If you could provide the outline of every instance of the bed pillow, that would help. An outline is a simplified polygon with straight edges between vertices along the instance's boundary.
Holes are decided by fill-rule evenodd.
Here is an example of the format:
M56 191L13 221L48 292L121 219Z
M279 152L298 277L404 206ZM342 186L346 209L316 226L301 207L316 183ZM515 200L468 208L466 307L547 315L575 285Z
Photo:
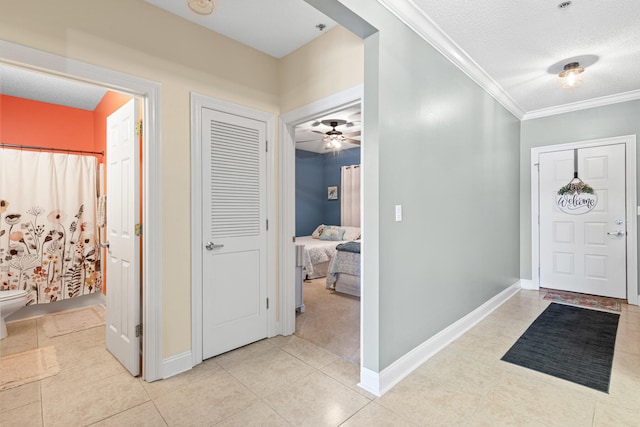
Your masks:
M361 235L361 230L359 227L349 226L340 226L340 228L345 230L344 237L343 235L343 240L346 240L351 241L360 239Z
M329 241L342 241L344 236L345 230L335 226L325 226L319 239Z
M311 236L315 239L319 239L322 233L325 226L324 224L320 224L313 232Z

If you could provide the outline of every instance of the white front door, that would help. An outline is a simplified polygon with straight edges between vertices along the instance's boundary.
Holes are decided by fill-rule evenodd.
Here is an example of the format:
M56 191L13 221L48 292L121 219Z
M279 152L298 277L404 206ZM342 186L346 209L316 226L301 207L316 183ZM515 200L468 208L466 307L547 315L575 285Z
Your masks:
M626 298L626 231L625 144L611 145L543 153L539 154L540 287L619 298ZM557 206L558 189L569 183L574 176L575 164L579 178L594 189L598 200L592 211L579 214L566 213Z
M202 134L202 218L203 242L202 255L203 277L202 302L203 324L203 360L261 339L267 336L267 277L266 170L266 122L203 108L201 112Z
M135 327L140 324L140 278L139 274L140 242L134 230L140 214L139 145L135 130L139 119L139 104L137 99L133 99L107 118L107 231L108 247L106 260L107 266L107 313L106 317L107 327L106 345L108 350L135 376L140 375L140 340Z

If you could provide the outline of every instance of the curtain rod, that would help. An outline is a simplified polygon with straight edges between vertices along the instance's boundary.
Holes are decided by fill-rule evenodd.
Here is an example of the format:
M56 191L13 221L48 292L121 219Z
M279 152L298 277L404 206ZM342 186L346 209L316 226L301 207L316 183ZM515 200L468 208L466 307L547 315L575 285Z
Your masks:
M66 153L79 153L92 154L104 156L104 151L99 152L95 151L76 150L70 149L63 149L47 147L33 146L14 144L0 143L0 147L6 147L24 149L44 150L49 151L54 151Z

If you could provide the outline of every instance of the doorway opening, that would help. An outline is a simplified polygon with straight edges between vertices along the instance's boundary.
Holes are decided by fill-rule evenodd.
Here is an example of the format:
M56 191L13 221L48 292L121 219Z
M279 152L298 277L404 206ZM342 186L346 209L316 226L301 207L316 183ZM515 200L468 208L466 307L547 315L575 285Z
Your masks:
M301 201L295 192L298 181L304 181L304 168L296 166L296 149L298 145L297 140L305 141L304 130L318 140L323 151L326 143L322 134L328 131L310 132L310 128L316 130L312 125L319 119L328 119L342 111L346 111L353 115L360 110L363 86L359 85L280 116L280 162L281 166L280 185L280 218L279 231L280 253L279 266L281 287L280 292L280 319L282 335L296 334L296 322L302 326L303 318L314 317L305 303L304 313L300 313L300 304L296 302L296 280L303 290L302 301L307 287L313 288L318 293L324 293L327 298L351 298L351 304L355 301L356 309L360 312L360 300L353 296L342 295L326 287L326 275L329 264L316 266L321 272L319 277L310 282L302 281L308 275L302 271L304 262L297 262L297 245L302 240L295 237L307 234L310 242L321 241L310 236L322 222L334 222L338 224L323 224L340 226L340 215L330 216L328 220L313 219L319 224L300 224L300 228L296 231L296 217L306 216L298 205ZM325 187L324 180L317 190L322 203L339 203L341 194L339 181ZM355 345L359 348L350 352L348 359L360 361L362 352L360 347L361 337L361 329L358 322ZM366 144L364 135L358 135L361 141ZM344 157L327 157L332 161ZM296 138L296 127L299 127L298 134L300 138ZM298 157L313 156L303 153ZM328 156L333 156L333 151L329 150ZM330 335L323 339L330 341ZM367 285L361 282L361 288ZM317 268L313 266L306 271ZM345 134L350 131L344 129Z
M338 111L329 112L295 126L295 231L297 252L296 281L296 322L295 335L345 359L360 364L360 246L361 242L360 203L360 184L361 110L359 103Z
M159 85L142 79L10 43L2 41L0 45L0 65L27 72L34 73L46 79L56 78L71 84L89 86L118 97L140 99L143 112L141 129L145 137L145 143L141 150L143 163L135 169L141 172L141 189L142 221L150 235L142 243L142 252L144 259L141 263L142 271L142 301L138 309L145 327L145 335L140 339L139 347L144 350L141 357L142 375L143 379L150 381L162 378L160 358L161 315L159 302L161 287L149 287L150 283L161 284L160 271L154 259L160 259L161 240L160 219L157 214L148 215L152 212L160 212L159 206L159 146L157 141L159 126Z

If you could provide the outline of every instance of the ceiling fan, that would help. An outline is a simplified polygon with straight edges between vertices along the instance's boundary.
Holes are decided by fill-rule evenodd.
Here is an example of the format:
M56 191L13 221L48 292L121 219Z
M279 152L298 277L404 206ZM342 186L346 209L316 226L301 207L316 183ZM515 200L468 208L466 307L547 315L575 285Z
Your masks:
M321 124L333 128L327 132L323 132L315 130L311 130L312 132L323 135L322 141L325 143L325 150L340 149L343 143L348 143L356 145L360 145L360 140L352 139L361 135L360 131L345 133L336 129L336 127L344 125L348 127L353 126L353 122L347 122L346 120L338 119L329 119L315 122L311 126L317 126ZM297 143L310 142L319 140L315 139L313 140L297 141Z

